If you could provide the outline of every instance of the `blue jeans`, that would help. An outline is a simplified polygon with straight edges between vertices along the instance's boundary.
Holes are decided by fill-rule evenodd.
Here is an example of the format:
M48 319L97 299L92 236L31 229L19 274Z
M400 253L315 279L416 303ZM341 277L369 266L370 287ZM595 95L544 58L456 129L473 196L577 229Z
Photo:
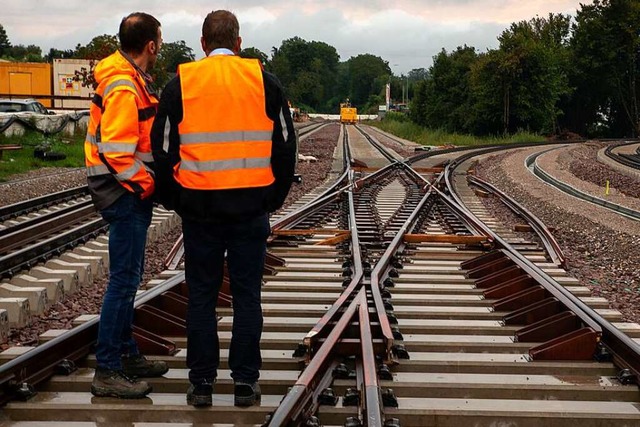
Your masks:
M191 383L196 384L213 381L216 377L219 364L219 341L217 331L216 304L224 273L225 250L233 302L233 318L232 335L229 353L229 365L233 380L252 382L258 379L261 365L260 344L263 322L260 296L266 249L266 240L270 233L268 218L266 214L244 222L220 224L191 221L183 218L186 279L189 291L187 319L187 364Z
M144 259L147 231L151 221L153 204L148 200L140 200L138 196L127 192L111 205L100 212L102 216L109 224L109 282L104 298L100 318L96 355L98 367L116 370L121 369L121 354L136 355L139 351L132 335L133 307L136 292L140 284L144 267Z

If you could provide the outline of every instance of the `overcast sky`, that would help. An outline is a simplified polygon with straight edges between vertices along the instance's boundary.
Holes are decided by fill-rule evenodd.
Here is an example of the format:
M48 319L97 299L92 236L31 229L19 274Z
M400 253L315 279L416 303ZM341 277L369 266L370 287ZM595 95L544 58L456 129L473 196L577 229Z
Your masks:
M78 43L85 44L98 34L116 34L121 18L132 11L144 11L157 17L162 23L164 40L168 42L183 40L195 51L197 59L202 57L199 40L203 18L212 9L229 9L238 16L244 47L256 47L270 56L272 47L279 47L283 40L297 36L309 41L321 41L335 47L342 62L357 54L369 53L379 56L388 61L393 72L398 75L415 68L428 68L432 62L432 57L443 48L451 50L464 43L481 50L498 47L496 37L513 22L554 13L566 13L574 16L581 2L570 0L353 0L301 0L295 1L273 0L260 1L256 0L185 0L179 1L153 0L3 0L0 9L0 22L4 27L12 44L37 44L46 53L52 47L60 49L73 49ZM583 4L592 4L590 0L582 0Z

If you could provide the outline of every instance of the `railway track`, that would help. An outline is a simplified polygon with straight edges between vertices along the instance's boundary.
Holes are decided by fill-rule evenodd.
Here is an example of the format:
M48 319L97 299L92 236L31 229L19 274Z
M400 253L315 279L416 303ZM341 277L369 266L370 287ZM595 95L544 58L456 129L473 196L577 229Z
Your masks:
M636 171L640 171L640 144L636 141L628 142L630 141L624 141L624 142L612 144L607 147L605 151L605 155L612 160Z
M88 391L96 361L91 352L98 319L88 319L68 333L0 366L4 426L45 425L164 425L172 423L255 425L480 426L508 425L529 426L631 426L640 424L638 381L640 355L636 342L639 325L619 324L620 314L609 309L605 300L593 297L562 269L564 257L544 226L510 201L523 219L525 229L538 233L533 242L498 224L477 197L493 189L467 172L473 165L473 153L466 156L451 150L447 168L433 153L405 161L368 141L355 126L345 126L340 148L344 169L334 171L335 180L307 198L308 203L273 220L262 296L264 312L262 398L260 405L244 409L234 407L225 349L212 407L204 410L186 406L185 334L186 289L183 271L175 270L136 300L136 335L144 352L169 363L171 370L163 378L150 380L155 391L140 402L91 397ZM229 291L223 287L218 310L221 347L228 347L232 322ZM167 262L177 267L180 250Z
M589 194L561 181L550 174L539 164L538 159L550 151L557 148L551 148L546 150L534 153L525 160L527 167L539 178L550 185L570 195L610 210L620 215L636 220L640 220L640 211L635 210L620 204L614 203L603 198ZM640 169L640 164L637 165Z

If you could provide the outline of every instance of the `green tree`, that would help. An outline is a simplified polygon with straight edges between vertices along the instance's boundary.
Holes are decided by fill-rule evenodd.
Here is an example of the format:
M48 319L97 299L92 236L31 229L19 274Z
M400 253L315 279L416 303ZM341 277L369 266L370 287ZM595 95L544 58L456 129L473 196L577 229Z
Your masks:
M73 58L75 53L75 51L71 49L65 50L61 50L54 48L50 48L49 52L44 56L44 58L47 62L51 63L55 59L69 58Z
M89 67L82 67L78 70L74 71L74 79L80 82L82 86L95 89L97 86L94 75L94 69L98 61L114 53L119 47L117 36L104 34L95 37L86 45L77 44L74 54L74 58L85 59L90 59Z
M474 126L470 121L472 114L472 99L470 89L470 79L471 67L477 59L475 48L464 45L449 54L444 49L434 57L433 64L429 71L429 78L420 94L425 116L420 122L432 128L443 128L450 132L471 132Z
M551 14L546 18L536 17L528 21L523 21L513 24L499 36L501 55L492 59L500 59L497 69L499 73L503 100L503 132L511 132L524 128L537 132L554 133L557 128L557 120L562 112L559 107L560 100L571 92L568 80L568 48L570 24L570 17L562 14Z
M7 55L8 51L11 47L11 44L5 29L4 28L0 23L0 57Z
M429 73L426 68L417 68L409 71L406 77L406 96L408 104L414 95L415 87L417 83L428 79Z
M425 127L429 124L427 123L428 89L428 84L427 80L421 80L415 84L413 95L411 99L409 115L410 119L415 123Z
M508 64L505 59L505 53L500 50L489 50L488 52L480 54L475 62L471 67L470 82L470 88L473 99L473 106L471 114L472 132L479 134L497 134L505 131L508 121L510 93L510 88L513 78L511 71L508 66L503 68Z
M185 40L179 40L181 41L163 43L161 47L158 59L158 63L166 72L174 74L177 72L178 65L190 62L195 60L194 50L187 46Z
M259 59L262 64L265 68L265 69L269 69L269 57L265 53L254 47L244 48L240 53L240 56L244 58L252 58Z
M76 58L84 59L99 60L104 58L115 52L119 47L118 39L116 35L110 35L104 34L95 37L86 45L77 44L74 56Z
M177 42L166 42L162 44L156 63L149 73L154 78L154 85L158 88L163 88L176 73L179 65L185 63L195 60L195 56L192 49L186 45L185 41L181 40Z
M19 44L20 45L15 45L7 49L6 57L21 62L43 62L42 52L40 47L35 45L30 45L26 46Z
M315 41L309 42L298 37L283 41L279 48L273 48L270 64L271 71L275 73L283 84L288 96L292 101L294 105L307 106L314 110L324 109L335 96L338 71L339 57L335 48L324 43Z
M392 73L390 68L388 62L377 56L369 54L363 54L350 58L347 62L349 72L349 90L348 94L353 105L363 110L367 110L373 107L369 102L380 102L370 100L370 95L374 95L383 96L386 85ZM377 103L374 108L377 112Z
M598 134L608 136L640 135L640 113L638 104L640 72L640 3L633 0L595 0L589 5L582 5L575 18L571 43L571 83L576 89L575 93L568 101L566 107L568 112L565 126L590 134Z

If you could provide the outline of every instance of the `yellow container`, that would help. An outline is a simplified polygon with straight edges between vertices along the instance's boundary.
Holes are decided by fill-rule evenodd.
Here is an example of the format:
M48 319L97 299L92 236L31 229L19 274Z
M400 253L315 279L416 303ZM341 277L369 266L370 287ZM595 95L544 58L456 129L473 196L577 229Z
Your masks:
M51 64L45 63L0 62L0 98L11 97L18 99L30 98L34 98L40 101L44 106L49 108L52 106L51 99L39 98L38 96L52 96L51 77Z

